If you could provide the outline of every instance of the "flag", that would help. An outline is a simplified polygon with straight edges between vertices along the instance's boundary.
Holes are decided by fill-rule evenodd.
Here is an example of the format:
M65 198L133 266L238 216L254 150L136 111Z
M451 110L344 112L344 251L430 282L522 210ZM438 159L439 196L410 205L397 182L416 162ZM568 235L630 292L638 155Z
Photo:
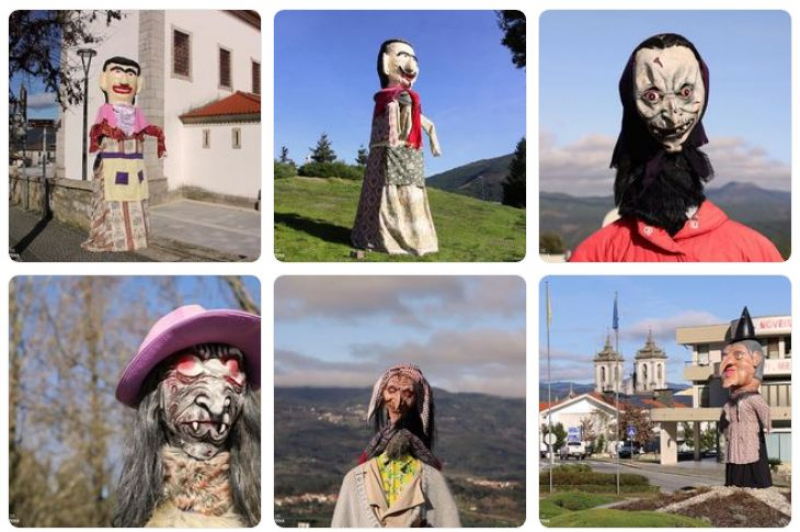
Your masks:
M615 331L619 329L619 320L618 309L617 294L615 293L614 305L613 310L613 314L612 327Z

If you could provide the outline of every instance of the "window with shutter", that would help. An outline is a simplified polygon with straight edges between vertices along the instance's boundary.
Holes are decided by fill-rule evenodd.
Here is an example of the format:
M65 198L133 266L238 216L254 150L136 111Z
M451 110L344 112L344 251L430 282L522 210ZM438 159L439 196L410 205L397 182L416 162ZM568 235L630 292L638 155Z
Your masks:
M173 33L172 60L172 67L173 75L181 77L190 78L191 74L191 35L174 28Z
M232 89L231 72L231 52L223 48L219 48L219 84L220 88Z

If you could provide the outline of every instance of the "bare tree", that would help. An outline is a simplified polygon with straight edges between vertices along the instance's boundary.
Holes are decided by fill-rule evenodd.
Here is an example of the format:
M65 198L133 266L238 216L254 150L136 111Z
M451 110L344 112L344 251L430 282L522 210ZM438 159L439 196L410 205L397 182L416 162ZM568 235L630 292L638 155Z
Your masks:
M240 308L245 311L253 314L260 315L260 309L244 284L241 277L237 276L226 276L221 279L230 287Z
M96 44L102 41L102 37L92 30L92 24L98 20L105 20L106 26L123 17L122 11L115 10L99 10L79 11L69 10L37 11L18 10L11 13L9 21L9 76L24 75L33 77L40 81L46 91L55 94L56 101L63 107L81 102L83 98L83 74L81 64L63 62L62 50L89 45Z

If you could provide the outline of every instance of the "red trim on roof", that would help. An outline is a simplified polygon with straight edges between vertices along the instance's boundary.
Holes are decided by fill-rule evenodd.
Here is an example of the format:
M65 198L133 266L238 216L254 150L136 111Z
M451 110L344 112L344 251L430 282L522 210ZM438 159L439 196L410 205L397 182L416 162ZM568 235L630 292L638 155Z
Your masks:
M189 118L200 118L222 116L260 114L261 110L261 100L260 95L238 91L229 96L192 110L180 116L181 120Z

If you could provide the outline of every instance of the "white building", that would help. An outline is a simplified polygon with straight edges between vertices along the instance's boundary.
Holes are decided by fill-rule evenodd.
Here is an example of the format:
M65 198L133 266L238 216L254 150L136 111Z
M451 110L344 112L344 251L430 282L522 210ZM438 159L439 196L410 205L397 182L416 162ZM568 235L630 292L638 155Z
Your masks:
M141 64L144 86L136 102L149 122L163 127L169 157L158 161L155 151L155 140L148 140L145 156L151 193L156 203L172 195L192 195L253 205L261 188L260 124L261 46L260 16L255 11L172 10L168 11L124 11L122 20L106 25L104 20L98 20L93 27L102 40L92 61L89 77L88 111L90 128L99 107L106 101L99 87L99 75L105 60L115 56L125 56ZM83 108L81 104L60 112L61 125L57 145L57 176L70 179L82 179ZM62 61L81 65L76 48L62 52ZM224 111L214 116L196 116L199 110L213 108L215 103ZM246 108L242 113L233 112L242 102ZM94 159L89 158L89 174Z
M655 344L650 330L644 347L638 350L634 360L635 370L635 378L634 393L645 393L657 390L664 390L667 386L666 369L666 363L667 357L665 352Z
M612 348L610 336L607 336L605 345L603 349L595 355L593 359L595 370L595 392L600 393L608 391L623 392L624 367L624 358Z

